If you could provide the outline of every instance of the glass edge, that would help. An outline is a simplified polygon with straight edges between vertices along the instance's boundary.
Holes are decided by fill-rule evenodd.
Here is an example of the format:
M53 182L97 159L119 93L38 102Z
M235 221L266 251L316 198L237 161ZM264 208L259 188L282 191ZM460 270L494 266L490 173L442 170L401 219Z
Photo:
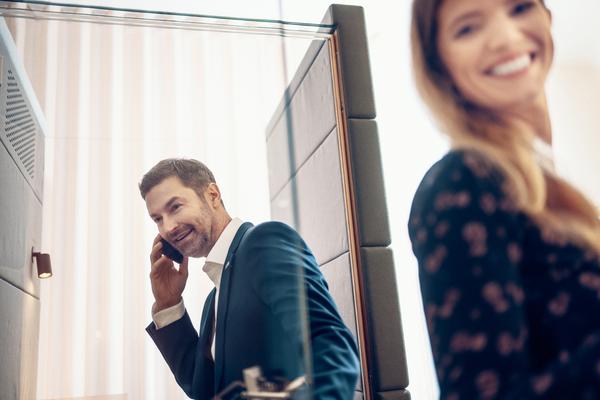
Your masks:
M11 1L0 1L0 8L7 9L11 9L10 4L16 4L31 5L51 7L59 7L75 9L84 9L116 12L150 14L175 17L187 17L212 20L237 22L241 23L246 22L259 23L273 25L280 25L281 29L285 31L286 27L292 28L293 27L314 28L318 33L333 33L336 25L289 21L253 18L233 17L203 14L183 13L182 12L138 9L132 8L122 8L96 5L82 4L74 4L32 0L22 1L24 0L13 0ZM97 17L102 15L92 14ZM34 11L44 11L42 10L31 10ZM79 14L86 15L83 12Z

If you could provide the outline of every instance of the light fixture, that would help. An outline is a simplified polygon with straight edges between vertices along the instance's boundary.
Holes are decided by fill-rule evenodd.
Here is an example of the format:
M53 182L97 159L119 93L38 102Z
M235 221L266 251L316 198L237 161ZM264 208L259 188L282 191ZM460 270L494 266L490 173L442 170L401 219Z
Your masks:
M44 279L48 278L52 276L52 271L51 264L50 255L46 253L32 252L32 256L35 258L37 267L38 275L39 279Z

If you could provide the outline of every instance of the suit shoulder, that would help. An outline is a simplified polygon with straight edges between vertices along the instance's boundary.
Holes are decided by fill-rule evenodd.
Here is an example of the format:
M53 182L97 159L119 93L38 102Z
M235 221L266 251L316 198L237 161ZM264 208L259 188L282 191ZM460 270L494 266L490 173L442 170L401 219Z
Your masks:
M318 265L312 253L302 238L293 228L286 224L274 221L270 221L256 225L245 236L236 253L237 256L259 267L260 271L265 271L274 269L282 270L281 265L290 265L303 266L318 269ZM290 264L290 260L294 260L294 262Z
M297 232L291 227L284 223L276 221L269 221L257 225L251 228L244 237L240 244L238 252L244 253L248 251L266 250L276 248L289 248L290 245L302 247L306 247L306 244Z
M288 237L299 237L298 233L294 229L288 225L284 223L276 221L269 221L267 222L261 223L253 227L251 233L250 231L246 239L248 240L261 239L267 237L277 237L279 236L283 238Z

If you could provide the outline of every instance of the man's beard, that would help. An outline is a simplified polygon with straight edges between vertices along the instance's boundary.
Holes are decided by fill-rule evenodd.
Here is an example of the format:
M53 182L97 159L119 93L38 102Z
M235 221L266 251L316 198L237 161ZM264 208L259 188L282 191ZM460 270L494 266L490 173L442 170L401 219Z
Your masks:
M193 228L189 235L193 235L192 240L188 245L178 250L186 256L195 258L204 257L208 254L210 240L209 236L207 232L200 232Z

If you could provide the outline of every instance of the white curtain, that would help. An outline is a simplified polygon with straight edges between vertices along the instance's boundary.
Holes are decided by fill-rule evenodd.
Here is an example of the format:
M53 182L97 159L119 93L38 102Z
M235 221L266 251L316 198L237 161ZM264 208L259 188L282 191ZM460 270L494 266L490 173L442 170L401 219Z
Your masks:
M259 102L266 111L276 102L263 88L270 82L281 82L281 86L271 89L277 99L283 89L280 46L266 39L262 45L229 39L229 45L181 32L160 33L121 27L110 28L111 34L99 33L100 27L88 28L88 62L110 68L104 83L93 73L90 83L106 92L123 94L88 101L94 121L98 121L101 104L111 117L102 118L118 128L101 129L97 122L80 132L77 124L82 118L75 95L81 81L76 65L82 57L82 37L69 35L62 23L9 22L49 123L45 194L44 251L51 251L56 276L42 283L39 398L49 398L110 393L127 393L130 399L176 399L179 395L155 350L141 331L149 320L150 293L147 284L149 238L153 233L135 186L144 171L162 156L182 155L204 159L215 171L223 189L227 208L234 214L257 221L267 215L266 209L254 205L252 198L266 194L265 171L257 172L261 157L245 157L255 135L262 137L262 126L254 116L223 118L232 89L237 97L259 85L259 98L240 97L240 105ZM409 33L410 1L340 0L343 4L364 5L376 99L391 227L410 378L409 390L415 399L436 399L438 391L422 310L416 264L405 227L414 191L427 168L448 149L444 139L440 136L415 91L410 68ZM553 12L556 56L548 87L558 169L600 204L600 186L592 172L600 168L597 106L600 102L600 48L597 44L598 24L594 22L600 7L597 0L547 1ZM144 0L114 0L112 6L191 10L218 15L239 15L310 22L319 22L330 1L283 2L283 18L274 2L203 2L173 1L168 3ZM157 82L153 82L150 74L165 72L165 49L156 43L157 36L171 44L173 66L189 72L161 83L179 84L168 88L171 98L161 100ZM198 267L192 268L185 301L189 307L199 307L207 286ZM249 80L240 69L233 86L223 67L235 68L245 50L261 56L241 61L245 67L256 66ZM103 133L125 145L104 139L105 162L100 167L100 140L91 140ZM150 104L164 114L167 105L169 126L159 125ZM236 120L248 127L229 139L224 137ZM79 166L81 141L95 156ZM88 224L72 235L79 214L87 218ZM98 353L111 359L96 363L91 354ZM76 189L76 176L81 176L85 189ZM87 260L74 253L82 254L95 248ZM184 100L192 92L195 103ZM232 116L245 111L231 108ZM118 185L118 190L108 189L109 183ZM198 319L200 309L189 312ZM91 315L92 305L101 310ZM82 291L84 300L75 296Z
M152 297L149 282L149 251L156 232L136 187L143 174L160 159L168 157L190 157L204 161L214 171L229 213L257 223L270 218L264 129L285 88L281 38L274 37L59 21L6 18L47 119L42 251L51 253L54 277L42 282L38 380L38 398L47 399L116 394L129 399L186 399L144 329L149 322ZM203 300L212 286L201 270L201 260L193 261L184 299L191 317L198 326ZM300 58L309 42L299 39L286 39L286 51ZM297 62L287 60L292 72Z

